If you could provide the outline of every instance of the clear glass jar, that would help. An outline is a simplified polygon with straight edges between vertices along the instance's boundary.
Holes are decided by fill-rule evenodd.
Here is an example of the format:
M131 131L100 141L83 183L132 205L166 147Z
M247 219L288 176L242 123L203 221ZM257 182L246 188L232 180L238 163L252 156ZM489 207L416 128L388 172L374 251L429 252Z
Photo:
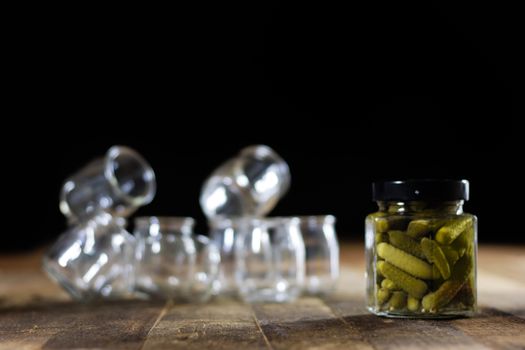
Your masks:
M215 288L218 278L220 263L220 254L218 249L214 243L207 237L200 235L194 235L192 238L194 251L191 252L195 257L193 266L192 266L187 292L184 299L191 302L206 302L211 298L216 290Z
M135 225L134 234L136 238L135 259L135 291L140 294L144 294L151 298L168 299L186 299L192 274L192 269L196 260L194 243L192 239L194 220L188 217L139 217L134 220Z
M334 290L339 276L339 247L335 227L336 218L331 215L319 216L302 216L298 217L300 230L305 246L305 274L304 293L312 295L326 295Z
M97 158L89 163L65 181L62 187L60 195L60 211L69 219L70 224L88 220L102 212L107 212L115 216L127 217L139 207L151 203L156 191L156 184L155 175L150 165L135 151L125 146L112 146L103 157Z
M370 311L379 316L421 318L440 318L472 315L476 309L477 290L476 284L477 234L477 218L473 215L463 212L464 201L468 200L469 186L467 180L409 180L377 182L373 184L373 198L377 203L380 210L367 216L365 224L366 228L365 238L367 273L367 306Z
M95 217L71 228L61 236L43 257L43 268L53 280L57 281L74 299L85 301L102 298L118 299L131 297L133 285L132 259L135 242L135 238L125 230L125 220L121 218L114 218L105 212Z
M291 302L298 298L302 290L305 271L305 246L299 228L299 220L295 218L276 218L254 219L242 218L244 227L240 230L235 243L236 281L240 297L246 302L252 303L257 302Z
M217 217L210 220L208 223L210 227L210 238L219 249L221 262L220 265L219 275L215 289L216 294L219 294L223 296L236 296L237 292L237 288L235 280L235 242L242 227L243 220L224 217Z
M290 185L290 171L286 162L270 147L263 145L256 145L243 148L237 156L227 161L219 167L207 178L202 187L200 197L200 204L203 211L208 218L213 218L219 216L239 217L244 216L263 216L270 212L287 191Z
M218 249L207 237L193 234L194 219L187 217L140 217L135 219L135 228L134 233L136 237L135 262L135 291L140 295L145 295L150 298L167 299L202 302L209 300L213 293L219 270L220 256Z

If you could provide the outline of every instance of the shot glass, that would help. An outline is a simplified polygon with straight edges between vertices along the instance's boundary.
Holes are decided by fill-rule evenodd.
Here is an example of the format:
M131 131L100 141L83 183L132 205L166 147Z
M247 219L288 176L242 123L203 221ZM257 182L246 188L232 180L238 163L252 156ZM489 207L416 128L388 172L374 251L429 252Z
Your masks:
M66 180L62 187L60 195L60 210L68 219L70 223L78 223L89 219L97 215L101 212L107 212L115 216L127 217L141 206L150 203L156 192L155 174L149 164L136 152L128 147L120 146L112 146L103 157L95 159Z
M299 228L299 220L295 218L268 218L264 219L243 219L238 237L236 241L235 253L236 269L236 281L239 294L244 301L249 303L264 302L290 302L294 300L300 295L304 281L305 267L305 246Z
M105 212L95 217L71 228L62 235L44 256L43 261L43 267L47 274L60 285L76 300L87 301L102 298L117 299L131 297L133 285L132 260L135 238L124 229L125 221L121 218L114 218Z
M323 216L300 216L296 218L299 220L299 228L303 238L305 246L305 267L306 265L304 290L305 294L316 295L326 295L330 293L335 289L339 274L339 246L335 228L336 217L329 215Z
M203 185L200 197L200 205L205 214L209 218L220 216L238 217L247 216L264 216L273 209L279 200L287 191L290 185L290 171L286 162L270 147L262 145L256 145L245 148L235 157L227 161L213 172Z

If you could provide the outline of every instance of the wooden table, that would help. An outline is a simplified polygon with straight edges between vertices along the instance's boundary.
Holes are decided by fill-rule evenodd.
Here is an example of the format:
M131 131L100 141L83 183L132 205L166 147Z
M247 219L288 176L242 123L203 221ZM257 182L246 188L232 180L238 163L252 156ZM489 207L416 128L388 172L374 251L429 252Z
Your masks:
M41 251L26 255L0 257L0 349L184 349L282 349L320 348L375 349L525 349L525 246L481 246L479 250L479 290L480 312L475 318L447 320L410 320L381 318L370 314L364 309L364 263L362 243L353 243L342 246L342 274L338 291L329 299L303 298L293 304L269 304L247 305L231 300L219 300L203 305L134 301L128 301L85 305L71 302L66 294L49 280L40 270Z

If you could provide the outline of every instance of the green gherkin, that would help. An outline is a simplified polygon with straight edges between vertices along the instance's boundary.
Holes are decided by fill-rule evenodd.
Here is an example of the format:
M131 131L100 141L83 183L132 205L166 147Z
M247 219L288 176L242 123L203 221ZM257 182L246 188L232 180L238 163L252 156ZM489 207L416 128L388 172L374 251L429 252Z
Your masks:
M471 252L468 254L472 254L472 250L474 246L475 239L474 234L474 225L469 225L466 230L459 235L459 236L449 245L457 251L460 256L462 256L467 252Z
M388 242L389 238L388 239L388 234L383 232L376 232L375 235L375 243L378 244L382 242Z
M451 302L452 303L460 303L467 307L475 306L476 298L475 294L474 289L475 291L474 285L473 276L471 273L471 276L467 282L463 284L462 288L459 291Z
M411 221L410 217L402 215L393 215L387 216L387 214L382 212L377 212L369 216L373 223L375 233L385 233L389 231L398 230L403 231L407 229L407 227Z
M406 307L407 299L407 295L405 292L401 291L396 291L392 292L392 295L389 301L389 309L392 310L400 310L405 308Z
M403 290L415 298L422 298L425 294L428 288L426 283L412 276L401 270L389 263L384 261L377 262L377 267L381 274L392 281Z
M405 232L401 231L393 230L388 232L389 240L390 244L406 252L407 253L423 259L426 258L418 242L406 234Z
M450 221L438 230L435 237L436 241L444 245L449 245L465 231L470 226L472 226L472 218L468 217L469 218L464 218Z
M448 261L440 247L436 242L427 238L423 238L421 241L421 247L424 254L429 262L433 263L437 267L441 274L441 275L445 280L449 278L451 273L450 268Z
M431 232L429 222L429 220L425 220L421 219L422 220L412 220L409 224L407 229L407 233L410 237L415 238L419 238L423 236L427 235Z
M385 218L379 217L374 220L375 222L375 231L378 233L385 233L387 232L389 228L389 224L387 219Z
M381 287L388 290L392 291L395 290L399 290L399 288L392 280L388 279L384 279L381 283Z
M379 305L383 305L387 300L389 300L391 292L389 290L382 288L381 288L377 290L377 301Z
M460 256L457 251L453 249L449 246L442 246L440 247L446 258L448 262L450 267L454 266L454 265L460 257Z
M411 221L408 226L407 231L407 235L415 239L418 239L424 236L428 236L438 229L444 224L445 220L427 219L417 219Z
M456 281L465 282L469 276L472 270L472 260L470 256L466 255L465 255L459 259L456 263L452 272L451 279Z
M458 260L452 272L450 280L446 281L434 292L427 294L422 300L422 306L427 311L433 312L449 304L461 289L467 280L472 270L472 263L470 257L465 255L460 259Z
M420 300L415 298L411 296L408 296L407 303L407 308L411 311L416 312L414 311L419 311L420 307Z
M407 253L387 243L380 243L377 247L377 254L388 262L400 269L412 275L413 276L425 279L433 279L432 266L426 262Z
M443 283L435 292L427 294L422 300L422 304L423 308L427 311L434 312L438 309L442 307L447 305L454 297L461 288L463 284L460 282L453 280L448 280Z

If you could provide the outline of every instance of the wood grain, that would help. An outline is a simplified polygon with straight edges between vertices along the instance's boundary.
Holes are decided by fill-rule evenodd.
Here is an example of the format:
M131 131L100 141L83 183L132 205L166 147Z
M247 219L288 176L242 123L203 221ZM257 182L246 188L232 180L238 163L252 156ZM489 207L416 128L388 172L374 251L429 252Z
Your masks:
M361 334L333 313L331 309L321 300L317 298L304 298L292 304L255 304L253 308L261 328L274 349L332 348L373 349L370 345L363 341Z
M159 302L128 301L86 305L72 302L64 292L40 271L41 250L24 256L0 256L0 349L199 349L211 347L218 349L415 349L525 349L525 246L481 246L479 250L478 277L478 290L480 311L475 317L450 320L413 320L380 318L368 313L364 306L364 260L362 241L342 246L341 275L337 291L329 298L324 300L312 297L304 297L292 304L260 304L248 305L232 300L216 300L207 304L175 304Z
M510 314L491 308L481 308L480 312L472 318L466 319L460 319L449 321L453 326L459 329L467 335L477 340L476 341L493 349L525 349L525 320Z
M74 303L61 303L49 304L43 307L17 308L2 311L0 315L0 349L60 349L85 348L139 349L144 341L148 332L156 319L163 305L135 301L131 302L116 302L86 305Z
M449 322L441 320L390 319L377 317L367 312L360 300L350 301L327 301L327 303L334 311L338 315L345 320L346 323L362 335L364 340L376 349L424 349L428 348L451 349L471 349L484 348L476 340L468 336Z
M172 349L176 348L187 349L201 349L213 346L214 349L229 349L238 347L238 349L267 349L268 345L264 336L258 327L251 308L247 305L231 301L225 301L206 304L172 305L151 331L142 349Z

